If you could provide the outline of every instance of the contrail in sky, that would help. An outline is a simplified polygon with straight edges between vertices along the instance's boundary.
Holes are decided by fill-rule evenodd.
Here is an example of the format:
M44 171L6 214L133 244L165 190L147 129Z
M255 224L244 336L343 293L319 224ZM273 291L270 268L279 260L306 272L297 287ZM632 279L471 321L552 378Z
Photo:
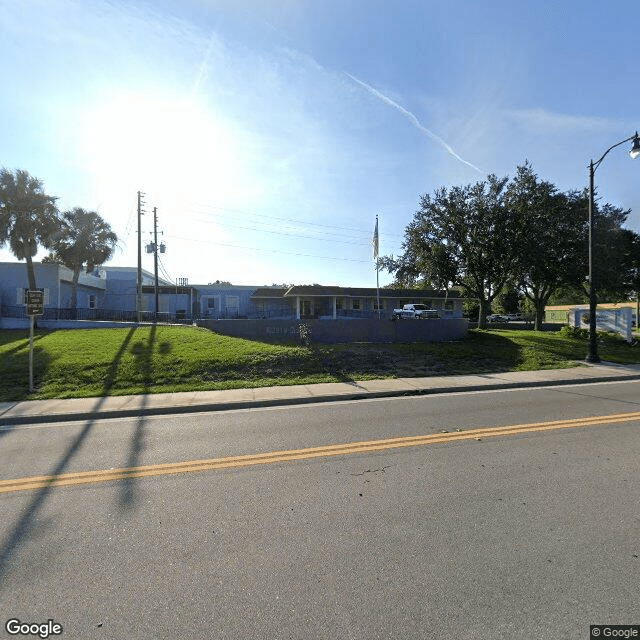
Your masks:
M421 124L415 115L388 97L369 85L348 73L344 72L349 78L360 85L373 95L381 100L388 105L394 108L407 118L416 128L438 143L459 161L467 165L482 174L484 174L483 171L471 163L465 160L456 153L449 144L430 130Z
M192 96L197 95L200 89L202 83L206 77L208 72L208 63L212 54L215 38L215 34L213 31L209 38L207 48L199 67L198 71L192 90Z

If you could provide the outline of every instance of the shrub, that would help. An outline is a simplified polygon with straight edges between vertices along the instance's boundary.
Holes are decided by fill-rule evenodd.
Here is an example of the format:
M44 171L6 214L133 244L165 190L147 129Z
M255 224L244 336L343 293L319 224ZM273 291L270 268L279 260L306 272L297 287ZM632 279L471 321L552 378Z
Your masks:
M573 339L586 340L589 338L589 331L588 329L569 326L563 326L560 330L560 335L565 338Z

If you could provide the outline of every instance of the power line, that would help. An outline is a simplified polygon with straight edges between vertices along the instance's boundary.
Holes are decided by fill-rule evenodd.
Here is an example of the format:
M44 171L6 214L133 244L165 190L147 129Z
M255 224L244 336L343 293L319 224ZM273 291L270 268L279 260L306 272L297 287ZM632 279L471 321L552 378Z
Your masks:
M364 263L368 263L372 260L367 260L352 258L343 258L332 256L323 256L293 252L271 249L241 246L228 243L214 242L209 240L188 238L177 236L171 236L172 238L192 242L201 242L217 246L221 246L250 251L260 251L281 254L322 259Z
M158 255L158 260L160 267L161 270L165 279L172 283L172 285L176 285L176 283L173 278L169 275L163 263L161 258Z
M233 209L214 205L200 204L199 203L192 205L196 208L204 209L206 214L208 208L235 214L240 213L254 217L287 222L304 225L329 229L337 229L343 231L355 232L363 235L367 237L371 235L372 231L359 228L325 224L307 221L298 219L267 215L249 211L242 209ZM392 237L403 237L402 234L385 233L385 236ZM334 234L337 235L348 235L346 234Z
M341 240L333 238L324 238L316 236L311 236L294 233L288 233L284 231L276 231L254 227L250 227L230 224L222 224L218 226L225 228L229 228L247 230L262 233L307 239L329 242L351 244L356 244L360 246L364 246L370 244L370 241L354 242L354 240ZM200 220L196 220L194 221L208 224L214 224L214 221ZM345 235L343 234L335 234L338 235Z

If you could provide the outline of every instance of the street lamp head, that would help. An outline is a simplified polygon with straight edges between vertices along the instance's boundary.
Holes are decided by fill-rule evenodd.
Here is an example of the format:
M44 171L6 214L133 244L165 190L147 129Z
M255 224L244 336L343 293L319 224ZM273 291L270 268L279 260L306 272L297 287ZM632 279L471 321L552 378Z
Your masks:
M633 144L632 149L628 152L632 159L633 159L637 158L640 154L640 138L637 132L636 132L634 137L633 140Z

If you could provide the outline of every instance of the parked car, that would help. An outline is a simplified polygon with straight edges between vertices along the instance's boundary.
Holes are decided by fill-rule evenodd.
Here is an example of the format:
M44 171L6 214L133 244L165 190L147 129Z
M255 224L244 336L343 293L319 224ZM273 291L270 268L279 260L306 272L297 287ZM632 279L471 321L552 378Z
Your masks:
M428 308L425 304L405 304L402 309L393 309L393 315L394 319L405 319L409 318L414 319L436 319L440 317L437 310Z
M504 322L508 322L509 320L507 316L505 316L498 314L493 314L489 316L487 316L487 322L492 323Z

